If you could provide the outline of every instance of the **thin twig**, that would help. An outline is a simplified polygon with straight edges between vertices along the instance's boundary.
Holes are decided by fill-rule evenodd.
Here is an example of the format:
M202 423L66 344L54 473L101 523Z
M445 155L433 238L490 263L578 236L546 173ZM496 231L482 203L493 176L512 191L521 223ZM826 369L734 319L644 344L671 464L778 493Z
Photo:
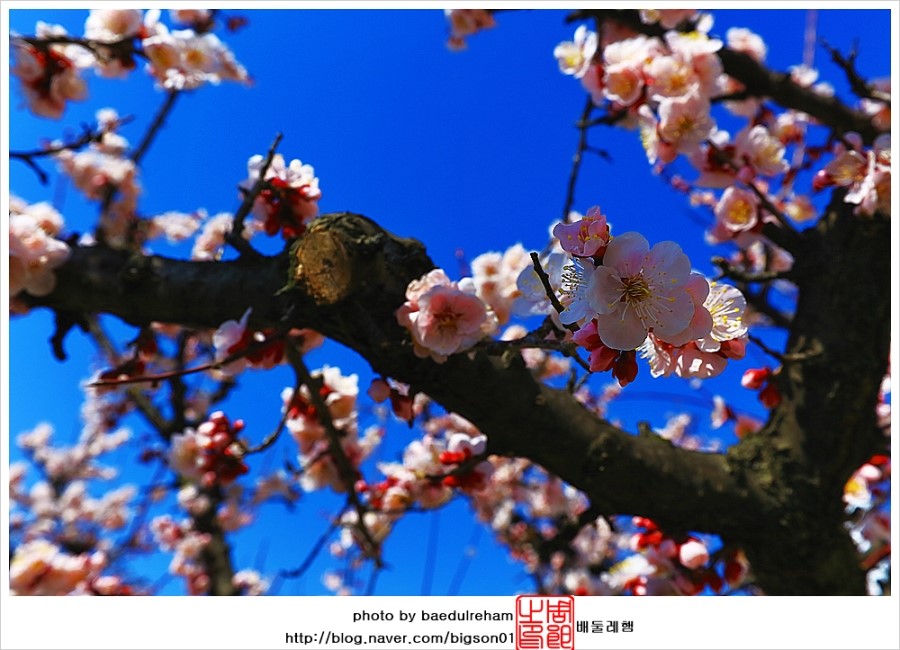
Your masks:
M374 594L377 583L377 580L382 568L377 566L373 566L369 578L364 595L369 596L375 595Z
M299 566L294 569L284 570L279 571L278 576L282 578L293 579L301 577L310 567L328 540L338 528L340 518L343 513L340 513L336 519L332 521L328 528L323 533L315 543Z
M711 259L711 262L719 268L723 277L729 278L737 281L749 283L764 283L782 279L791 279L792 275L791 271L772 271L750 272L733 266L729 261L722 257L716 256Z
M156 429L167 439L165 433L171 429L170 424L160 411L147 396L143 394L139 388L132 386L125 388L129 398L133 400L137 408L151 424ZM89 334L113 364L117 363L120 355L94 315L88 315L86 319ZM93 387L98 384L88 384Z
M226 242L236 249L240 255L258 256L260 254L243 238L244 220L250 212L257 197L268 184L265 176L273 161L278 147L284 135L279 132L275 137L268 151L267 156L256 181L250 190L246 192L242 202L234 216L231 230L226 236Z
M752 334L748 334L749 340L758 346L765 353L782 363L804 361L816 356L820 355L822 351L820 346L814 344L814 346L808 350L794 353L781 353L767 346L760 338Z
M41 184L46 185L49 180L47 173L39 166L35 160L37 158L52 156L65 151L76 151L90 144L98 142L102 139L104 132L100 130L95 130L84 126L82 134L76 139L68 143L60 144L44 148L25 151L9 151L10 159L20 160L32 169L37 175ZM125 123L126 118L120 118L119 124Z
M837 48L835 48L823 39L821 42L824 48L829 51L832 61L842 69L850 85L852 92L861 98L874 100L884 103L889 109L891 104L890 94L876 88L862 77L856 69L855 63L858 53L856 43L845 58Z
M545 292L552 305L557 312L561 314L565 309L556 295L550 283L549 277L542 267L538 253L532 252L530 253L533 264L533 268L544 286ZM577 332L579 328L573 324L566 324L565 327L572 332Z
M476 520L474 523L473 531L468 543L464 548L462 555L452 578L446 596L452 596L457 595L461 586L462 582L476 552L478 543L482 532L482 525Z
M119 544L109 552L110 562L114 561L129 548L136 545L138 541L138 535L145 522L151 505L154 501L154 492L159 487L158 483L163 476L167 472L168 468L166 463L160 462L157 466L154 474L144 490L143 498L134 517L132 518L129 530Z
M590 365L577 354L578 346L571 342L527 336L521 338L507 341L489 341L478 345L490 355L504 354L511 350L520 350L530 348L544 349L559 352L565 356L572 359L587 371L591 372Z
M783 362L784 358L783 354L771 348L757 336L752 334L748 334L748 339L760 348L765 353L780 362Z
M263 341L257 341L220 360L203 364L189 368L172 370L156 374L94 381L87 385L93 387L102 387L123 386L147 383L156 384L162 381L210 370L219 369L256 352L261 351L286 335L286 331L277 331Z
M785 230L795 236L798 234L796 230L789 220L786 214L774 205L766 193L761 190L752 180L745 184L750 188L760 201L765 209L774 216Z
M290 411L290 406L294 401L299 392L302 385L301 375L297 367L292 361L292 355L288 355L289 362L294 371L295 377L295 382L292 393L276 428L268 435L263 440L259 445L252 447L245 447L245 452L247 455L257 453L263 451L271 446L280 436L286 424Z
M585 105L578 123L579 135L578 145L572 159L572 166L568 183L567 192L563 210L561 218L563 223L568 223L570 213L574 205L575 197L575 190L583 158L584 152L587 146L587 131L590 125L588 121L590 115L594 108L594 102L589 94Z
M11 152L9 157L20 160L30 168L36 174L41 185L47 186L49 182L49 175L39 166L37 162L30 157L26 156L14 156L15 152Z
M138 166L146 154L161 128L172 111L180 91L176 90L170 90L167 94L166 98L158 110L154 119L138 146L131 155L130 159Z
M748 304L756 311L765 316L771 321L774 326L784 329L790 328L793 319L788 315L775 308L767 299L763 293L750 291L746 284L742 284L737 287L743 294Z
M65 35L49 35L40 37L24 37L20 36L15 39L26 43L42 51L47 51L51 45L77 45L91 52L104 61L122 57L126 55L135 55L147 58L143 50L135 46L135 36L125 37L116 41L104 42ZM109 53L117 50L123 50L117 53L120 57L109 57Z

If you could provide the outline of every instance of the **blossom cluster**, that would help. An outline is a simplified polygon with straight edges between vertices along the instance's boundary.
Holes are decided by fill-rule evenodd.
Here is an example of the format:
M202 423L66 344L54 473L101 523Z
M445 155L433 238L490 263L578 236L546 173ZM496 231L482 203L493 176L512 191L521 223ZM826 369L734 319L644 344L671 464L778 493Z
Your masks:
M642 22L659 25L667 31L660 37L649 37L613 20L605 21L600 35L580 25L571 41L561 43L553 50L561 71L580 80L598 107L603 105L614 122L627 128L638 128L649 162L660 168L682 154L699 173L692 186L725 190L720 196L693 188L676 176L672 184L692 192L692 202L712 207L716 220L708 235L712 242L736 240L743 249L760 239L764 223L777 223L774 213L777 209L798 223L811 219L816 213L809 196L797 192L793 184L799 168L788 160L789 145L818 159L817 148L806 143L809 116L791 109L776 113L755 96L742 96L745 86L724 72L719 55L724 47L763 63L767 47L759 36L744 28L727 29L725 41L709 36L712 18L693 10L640 11ZM890 215L890 136L882 135L868 148L852 133L833 146L833 160L819 171L813 183L814 191L831 186L848 188L845 201L858 206L857 214L870 216L877 212ZM718 100L733 114L749 119L747 125L733 136L718 127L710 109ZM835 92L828 84L816 83L818 72L805 66L791 68L791 81L826 97ZM889 104L867 97L859 105L883 130L888 127ZM774 191L775 180L781 181L781 191Z
M68 259L70 252L69 245L57 238L63 227L63 217L48 203L44 202L30 205L16 197L11 197L9 215L9 282L10 296L13 297L23 291L35 296L43 296L52 292L56 285L54 270Z
M263 185L253 204L253 214L262 225L262 229L270 236L280 232L285 239L297 237L303 233L308 222L319 214L318 200L323 196L313 167L296 159L287 164L281 154L275 154L267 168L265 158L260 155L253 155L248 162L248 178L240 184L243 191L248 192L262 180Z
M653 376L677 374L682 377L708 378L720 374L729 359L743 359L748 330L741 320L746 303L737 288L709 281L699 273L692 272L689 259L675 242L661 242L651 247L643 236L633 231L612 237L604 215L596 207L581 219L556 225L553 232L563 250L573 257L560 280L564 310L560 315L561 322L580 326L573 340L591 353L589 361L592 372L610 370L623 385L633 380L637 372L632 351L639 348L643 356L648 358Z
M34 37L24 38L13 35L12 42L15 63L10 72L19 79L23 95L31 111L39 116L57 119L61 117L68 101L84 100L88 90L82 73L90 70L102 77L125 77L137 67L136 57L147 59L147 70L161 88L172 91L194 89L202 85L224 81L249 82L248 73L225 44L213 32L196 30L199 25L209 26L211 18L191 20L192 28L172 31L160 20L160 10L100 9L91 11L86 21L82 37L72 36L61 26L38 22ZM174 22L183 22L183 12L172 12Z
M836 142L833 153L835 158L816 174L813 183L814 189L818 190L831 186L846 188L844 201L857 206L855 211L857 215L872 217L876 212L890 217L891 211L891 134L883 134L876 139L871 149L866 149L857 134L851 134L846 138L847 146L842 142Z
M319 370L313 371L312 376L319 379L322 384L319 395L328 410L328 414L319 414L306 385L297 390L286 388L282 391L285 413L285 425L298 446L301 471L299 481L301 487L308 492L330 487L337 492L345 492L353 488L353 484L359 476L359 466L379 444L383 433L379 426L371 426L359 436L357 402L359 392L357 375L344 376L338 368L326 366ZM330 426L340 433L340 440L333 440L322 420L323 415L330 420ZM345 461L355 475L349 476L342 472L341 465ZM338 460L334 454L341 454L343 458Z
M170 467L181 476L207 487L215 485L228 486L239 476L247 473L248 468L244 460L245 448L236 436L245 428L242 419L231 422L222 411L214 413L196 429L189 429L172 437L169 458Z
M210 587L210 577L206 572L200 559L203 550L210 542L210 534L197 532L189 519L178 522L168 515L156 516L149 525L155 542L161 550L175 553L169 565L169 573L184 578L189 595L205 595Z
M77 593L90 593L90 585L96 581L101 581L100 572L105 568L107 561L105 554L101 552L75 554L67 552L46 539L36 539L17 547L10 561L10 592L14 595L45 595L56 596Z
M25 453L32 465L40 470L41 478L26 486L27 464L19 461L10 465L10 588L13 593L23 595L128 595L133 591L119 576L103 573L110 570L110 557L115 549L115 534L131 522L136 489L131 485L123 485L106 491L98 498L91 494L93 486L115 476L115 471L96 462L98 457L115 450L129 438L125 430L109 433L86 426L79 441L71 447L57 447L52 442L53 429L48 424L40 424L35 429L18 435L16 443Z

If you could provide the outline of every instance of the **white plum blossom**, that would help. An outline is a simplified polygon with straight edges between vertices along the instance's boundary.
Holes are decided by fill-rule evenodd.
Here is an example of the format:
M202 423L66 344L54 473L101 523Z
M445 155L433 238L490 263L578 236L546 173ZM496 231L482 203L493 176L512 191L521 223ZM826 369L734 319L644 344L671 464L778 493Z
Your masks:
M685 153L690 152L713 132L715 125L710 115L710 106L708 100L697 94L692 94L687 96L672 98L663 98L660 102L658 111L659 115L659 136L680 152Z
M691 272L689 259L675 242L659 242L651 249L646 239L638 233L631 232L614 237L607 248L602 265L591 271L584 287L585 301L596 315L598 334L606 347L621 350L632 350L641 345L650 329L660 336L679 333L688 326L694 314L694 303L685 288Z
M477 296L490 307L496 316L499 324L503 325L509 320L514 304L520 293L517 281L521 273L532 265L531 259L521 244L516 244L508 249L502 254L495 252L484 253L471 261L470 265Z
M563 42L556 46L553 53L558 62L561 72L579 79L584 76L591 64L598 48L598 34L590 30L585 25L581 25L576 30L573 41Z
M216 84L222 81L249 82L249 75L242 65L236 61L231 51L215 34L209 33L199 34L192 30L177 30L170 32L162 25L157 22L151 35L142 40L143 51L149 60L148 69L162 88L169 90L190 90L195 89L206 83Z
M760 63L764 62L767 52L767 46L761 37L757 34L746 28L729 28L726 33L726 41L729 48L733 50L745 53Z
M84 35L86 39L103 42L113 42L136 36L143 26L143 11L130 9L92 9L85 23L85 30Z
M755 125L741 130L735 138L735 163L740 166L747 165L756 174L764 176L776 176L788 171L789 165L785 158L785 145L777 138L772 136L767 128L762 125Z

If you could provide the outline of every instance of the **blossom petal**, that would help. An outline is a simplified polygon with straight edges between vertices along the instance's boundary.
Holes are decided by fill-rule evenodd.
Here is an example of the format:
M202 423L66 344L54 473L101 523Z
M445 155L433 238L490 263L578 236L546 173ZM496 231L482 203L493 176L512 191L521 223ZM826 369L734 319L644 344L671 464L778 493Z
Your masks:
M634 309L629 309L622 312L615 312L611 314L601 314L597 316L597 330L602 341L607 347L620 350L632 350L641 345L647 336L647 329Z

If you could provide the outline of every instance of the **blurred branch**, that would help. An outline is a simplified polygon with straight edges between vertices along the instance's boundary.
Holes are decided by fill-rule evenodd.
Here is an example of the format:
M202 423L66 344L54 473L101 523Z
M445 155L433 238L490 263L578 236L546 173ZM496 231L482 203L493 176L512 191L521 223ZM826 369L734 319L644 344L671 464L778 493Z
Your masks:
M268 448L277 441L283 431L290 413L291 405L299 393L300 389L303 384L301 372L296 362L296 350L291 344L287 344L286 350L288 361L294 371L295 377L295 383L291 395L276 427L271 433L267 435L259 445L251 447L245 447L245 453L249 455L263 451Z
M328 540L340 526L339 522L344 512L342 511L330 524L327 528L314 544L300 565L293 569L282 570L277 574L281 578L295 579L303 576L310 567L324 547Z
M747 283L765 283L781 279L791 279L792 275L791 270L783 271L770 271L752 272L736 267L723 257L716 256L710 259L712 263L720 269L721 276L734 280Z
M358 519L355 525L361 534L363 551L378 567L382 566L379 546L372 536L364 520L367 510L357 494L355 485L359 477L359 473L352 465L341 444L342 433L338 430L331 419L330 412L322 396L323 381L310 373L299 351L289 342L287 348L288 358L297 371L300 379L308 388L312 404L329 440L330 455L347 490L348 500L356 512Z
M579 348L574 342L549 339L529 334L522 338L505 341L487 341L480 343L477 347L484 350L488 354L505 356L509 352L532 348L556 351L573 360L585 370L591 372L590 365L576 353Z
M77 151L90 144L101 142L104 132L100 129L82 125L82 134L74 140L42 148L25 151L9 151L10 159L20 160L31 168L38 176L41 183L46 185L49 179L47 174L40 168L35 159L55 155L64 151ZM130 115L118 119L119 126L133 120Z
M124 389L137 408L148 421L164 438L168 439L171 427L170 423L163 415L150 398L143 393L139 387L129 386ZM88 328L88 333L113 365L117 364L120 356L113 343L100 324L98 318L94 315L90 315L85 318Z
M180 93L178 90L169 90L164 101L158 110L153 120L138 146L129 157L136 165L140 164L162 127L174 108L177 99Z
M829 51L832 61L842 69L850 85L851 89L858 97L883 102L889 109L891 105L891 98L890 93L879 90L861 76L857 70L855 64L858 52L856 43L845 58L837 48L832 47L828 42L822 40L822 45Z

